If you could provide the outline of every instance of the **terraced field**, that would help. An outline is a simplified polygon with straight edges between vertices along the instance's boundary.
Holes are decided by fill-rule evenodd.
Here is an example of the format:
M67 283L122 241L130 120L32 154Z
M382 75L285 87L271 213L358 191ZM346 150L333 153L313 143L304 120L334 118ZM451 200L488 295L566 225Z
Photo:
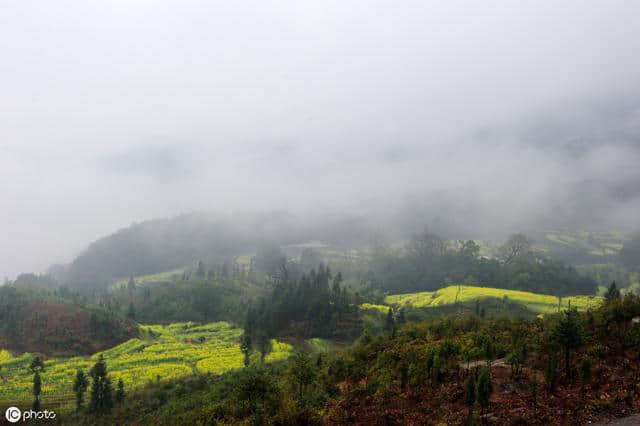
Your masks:
M238 340L243 331L223 321L204 325L192 323L175 323L167 326L157 325L141 326L142 334L140 338L133 339L107 350L88 357L81 357L49 359L45 361L45 370L42 376L42 407L62 410L72 409L74 400L72 392L72 383L78 369L89 370L101 353L105 358L110 376L115 384L122 377L126 388L130 389L145 384L150 381L170 379L191 374L213 373L217 374L243 366L243 356L239 349ZM32 376L27 369L33 358L32 353L14 357L9 352L0 350L0 410L12 405L27 408L31 403ZM292 350L293 346L273 340L273 351L265 357L268 362L285 359ZM259 354L254 353L251 362L258 362Z
M559 248L566 248L574 250L580 250L593 256L613 256L619 253L628 237L625 233L613 231L609 232L590 232L582 231L578 232L560 231L549 231L544 236L547 243L555 244Z
M432 292L425 292L390 295L385 298L385 304L401 307L407 304L417 308L439 307L456 303L472 302L478 299L500 299L507 298L511 301L523 304L530 310L536 313L553 313L561 309L566 309L570 305L580 310L585 310L589 308L598 306L602 301L602 297L596 296L578 296L564 297L560 300L555 296L521 291L509 290L486 287L464 286L451 286ZM380 305L371 305L375 309L381 309Z

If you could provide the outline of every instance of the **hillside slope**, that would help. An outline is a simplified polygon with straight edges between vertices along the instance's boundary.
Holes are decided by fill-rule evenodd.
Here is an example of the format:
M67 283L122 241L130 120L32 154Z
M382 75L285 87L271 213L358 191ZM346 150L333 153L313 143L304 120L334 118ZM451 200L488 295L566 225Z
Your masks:
M536 313L553 313L570 306L582 310L597 307L602 301L601 297L584 295L559 298L555 296L529 292L485 287L468 286L464 285L458 286L453 285L443 288L436 291L389 295L385 299L386 304L398 307L411 306L416 308L437 307L459 303L464 303L489 299L501 299L523 304L530 310Z
M55 297L21 290L17 288L4 286L0 290L0 349L7 349L13 352L31 352L54 355L89 354L122 342L139 334L137 324L134 322L99 308L89 308L67 302Z
M94 242L70 264L63 268L58 265L51 271L57 280L78 288L99 289L108 286L115 280L127 277L158 273L191 265L200 260L208 264L219 264L234 257L256 252L258 248L270 243L281 245L295 244L319 238L338 244L366 241L370 233L360 219L344 217L319 221L305 220L282 213L255 215L217 215L200 213L177 216L169 219L156 219L132 225Z

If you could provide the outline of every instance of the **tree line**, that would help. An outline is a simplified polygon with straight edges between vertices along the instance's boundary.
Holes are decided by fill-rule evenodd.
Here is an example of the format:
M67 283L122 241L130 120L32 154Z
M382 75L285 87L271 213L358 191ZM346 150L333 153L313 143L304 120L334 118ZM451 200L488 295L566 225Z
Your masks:
M402 249L393 249L381 245L374 248L370 261L369 272L362 279L387 292L396 293L434 290L453 283L463 283L557 295L593 294L596 289L596 283L593 279L580 275L575 268L558 261L550 259L533 249L531 240L522 234L512 235L506 243L499 247L496 254L490 257L480 255L481 247L473 240L450 242L433 233L425 232L416 236Z

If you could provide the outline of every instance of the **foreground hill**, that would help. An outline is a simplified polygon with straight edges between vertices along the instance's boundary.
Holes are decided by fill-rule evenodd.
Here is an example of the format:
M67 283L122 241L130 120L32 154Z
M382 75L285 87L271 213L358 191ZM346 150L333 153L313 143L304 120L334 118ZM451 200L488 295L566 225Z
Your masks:
M53 357L46 360L42 376L43 388L42 401L43 407L66 411L72 410L75 399L72 388L77 369L88 371L101 354L105 359L114 384L121 378L127 389L132 390L158 380L168 380L189 376L211 373L218 374L243 367L243 355L237 342L243 331L225 322L201 325L190 323L174 323L166 326L154 325L141 326L141 335L121 344L90 356L69 358ZM4 380L0 392L0 409L12 405L27 409L31 403L32 376L28 367L34 357L28 353L13 357L8 351L0 351L0 366ZM274 340L271 351L266 358L267 362L285 359L291 351L291 346ZM253 361L258 362L259 355L255 353Z
M217 376L184 379L150 384L130 394L124 402L115 406L109 415L97 416L88 411L62 417L61 424L203 424L244 425L248 424L411 425L463 424L518 425L533 424L548 425L585 424L616 417L625 417L640 410L640 363L640 328L633 320L640 312L640 298L628 294L624 299L616 298L584 314L573 310L547 315L534 321L460 313L447 317L406 324L396 317L394 327L376 335L366 333L353 345L333 353L311 354L296 352L283 363L262 366L258 364Z

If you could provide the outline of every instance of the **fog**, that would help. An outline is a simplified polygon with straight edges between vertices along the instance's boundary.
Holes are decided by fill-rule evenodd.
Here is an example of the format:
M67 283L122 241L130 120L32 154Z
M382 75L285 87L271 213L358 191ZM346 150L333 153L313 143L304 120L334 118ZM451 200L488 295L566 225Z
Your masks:
M0 16L0 277L44 269L51 263L71 261L89 242L136 221L194 211L289 211L298 215L347 214L363 216L393 230L435 226L460 235L478 235L555 227L589 229L638 227L640 200L640 3L625 1L509 2L341 1L306 2L280 1L214 2L208 1L59 1L53 2L3 1Z

